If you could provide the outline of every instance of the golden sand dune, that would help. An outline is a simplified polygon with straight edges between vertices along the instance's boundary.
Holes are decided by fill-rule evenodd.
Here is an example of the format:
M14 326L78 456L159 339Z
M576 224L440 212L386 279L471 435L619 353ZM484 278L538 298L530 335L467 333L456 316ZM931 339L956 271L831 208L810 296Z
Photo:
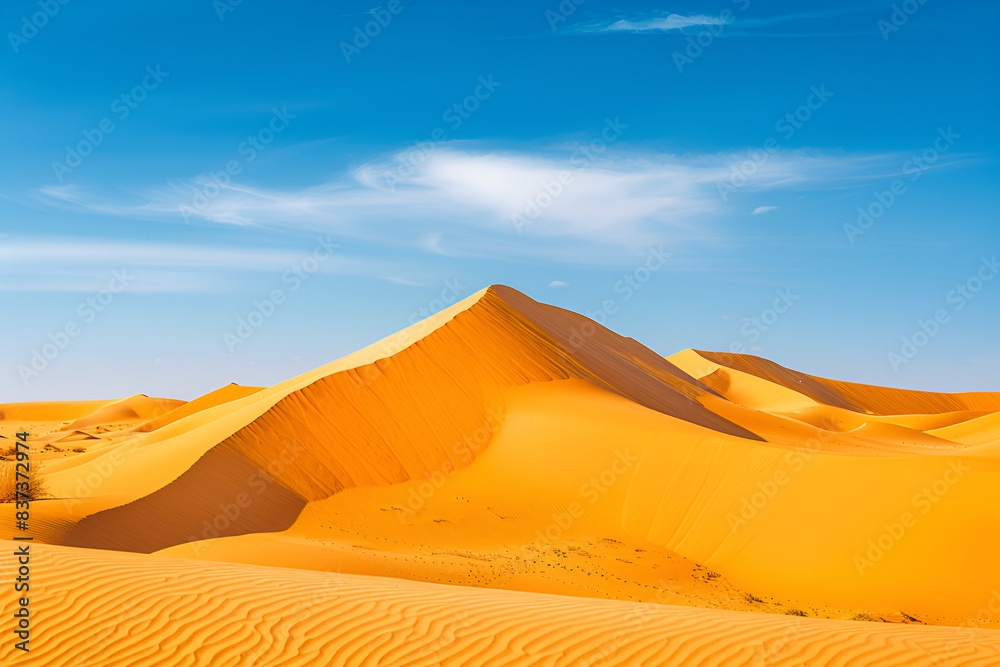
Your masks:
M716 629L690 641L732 664L751 664L741 632L727 636L729 625L780 632L804 613L816 631L800 650L820 662L791 657L762 664L832 664L922 661L923 653L881 653L888 647L935 646L945 625L1000 628L1000 567L1000 393L939 394L876 387L809 376L755 357L688 350L666 358L577 314L535 302L511 289L497 285L350 356L269 388L227 386L187 404L137 397L117 402L1 405L4 432L29 427L52 497L31 505L36 540L58 545L149 553L157 556L102 555L139 568L194 559L184 572L257 572L261 566L296 567L304 581L322 581L324 571L393 578L372 583L387 589L477 596L485 610L512 589L579 607L550 631L571 652L595 649L594 638L565 639L571 627L625 602L707 608L701 611L662 608L664 626L702 623ZM504 638L537 631L519 616L508 624L484 619L486 631ZM354 639L309 635L293 651L326 651ZM652 633L634 647L651 664L668 664ZM205 618L191 632L207 637L226 620ZM389 646L402 664L435 664L406 659L407 641ZM0 525L13 531L13 506L0 504ZM857 617L913 626L908 628L842 622ZM439 620L429 611L418 627L437 627ZM54 550L70 560L85 552ZM284 646L287 636L260 640ZM264 596L260 604L285 604Z
M80 430L108 424L117 424L154 419L182 406L185 402L167 399L150 398L142 394L111 403L96 411L78 419L66 426L63 430Z
M51 638L22 656L6 641L0 651L3 664L38 665L424 665L843 665L995 665L1000 658L1000 631L827 620L469 588L383 578L158 558L128 554L39 546L34 557L36 634ZM0 615L10 617L11 595L5 590ZM14 543L3 541L5 555Z
M1000 444L1000 412L998 412L935 429L929 432L938 437L969 445L994 444Z
M175 408L164 414L152 418L138 426L135 430L142 433L154 431L198 412L239 399L253 395L264 388L243 386L233 383Z
M878 387L821 378L786 369L773 362L748 355L697 351L697 355L716 365L744 372L805 395L825 405L874 414L934 414L944 412L967 410L982 410L992 412L1000 410L1000 393L994 392L947 394Z

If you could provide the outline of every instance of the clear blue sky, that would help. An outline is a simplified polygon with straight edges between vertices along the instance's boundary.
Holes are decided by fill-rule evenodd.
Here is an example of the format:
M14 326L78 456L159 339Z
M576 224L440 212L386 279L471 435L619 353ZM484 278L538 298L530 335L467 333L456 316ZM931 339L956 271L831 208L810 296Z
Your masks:
M1000 252L997 4L993 2L893 2L579 2L335 2L5 2L0 14L4 38L0 53L0 284L5 318L0 327L0 401L105 398L141 393L188 399L227 383L270 385L347 354L405 326L443 292L463 297L493 282L511 285L538 300L601 317L609 327L666 355L688 347L752 352L806 372L843 379L932 390L1000 390L1000 281L988 261Z

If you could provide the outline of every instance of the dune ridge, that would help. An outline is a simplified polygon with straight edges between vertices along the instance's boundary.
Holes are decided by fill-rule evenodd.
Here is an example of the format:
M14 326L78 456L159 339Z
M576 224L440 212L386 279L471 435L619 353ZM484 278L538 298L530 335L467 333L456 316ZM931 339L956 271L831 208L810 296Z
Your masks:
M771 361L749 355L696 350L697 354L718 365L742 371L803 394L821 403L857 412L884 415L907 414L933 414L945 412L981 410L987 412L1000 411L1000 392L939 393L882 387L826 379L787 369Z

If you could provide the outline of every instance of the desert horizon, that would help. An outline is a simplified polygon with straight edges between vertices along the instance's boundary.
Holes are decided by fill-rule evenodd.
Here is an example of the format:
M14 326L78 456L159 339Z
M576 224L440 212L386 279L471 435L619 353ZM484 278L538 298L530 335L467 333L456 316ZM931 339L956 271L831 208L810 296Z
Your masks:
M11 664L603 664L995 664L1000 647L1000 575L995 531L1000 392L946 394L877 387L815 377L750 355L686 350L665 358L577 313L543 304L509 287L494 285L346 357L271 387L226 386L189 402L138 395L116 400L0 404L5 493L11 493L15 460L30 460L32 498L27 532L10 497L0 507L5 534L31 534L31 651L22 657L12 641L3 644L2 659ZM2 614L11 617L18 599L5 590ZM9 554L24 542L4 540ZM49 640L71 630L73 640Z

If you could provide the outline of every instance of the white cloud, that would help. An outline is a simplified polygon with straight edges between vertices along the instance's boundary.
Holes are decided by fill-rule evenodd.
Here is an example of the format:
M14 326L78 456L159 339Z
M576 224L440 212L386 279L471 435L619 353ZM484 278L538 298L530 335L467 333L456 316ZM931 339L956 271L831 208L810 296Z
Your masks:
M485 151L458 144L437 144L401 183L396 177L411 151L367 162L327 182L305 187L263 188L235 182L218 189L194 208L192 196L201 187L197 181L175 182L123 199L121 195L106 196L79 186L42 189L40 197L51 205L135 219L185 223L181 210L187 210L190 224L248 225L322 233L367 244L381 255L388 249L423 252L458 258L512 258L588 264L642 252L649 243L692 236L711 237L713 223L728 215L739 215L739 195L722 196L720 188L729 185L737 166L747 164L748 154L675 155L614 147L597 156L582 160L579 145L532 151ZM872 181L897 168L900 156L780 151L755 166L753 173L738 189L739 193L836 187ZM168 251L174 261L189 264L230 261L219 252L175 252L169 249L142 248L134 257L150 258ZM255 262L263 251L248 248L225 253L248 263ZM513 220L533 207L535 214L519 234ZM775 208L759 206L754 215ZM397 275L386 269L379 275Z
M671 14L666 17L661 17L633 20L618 20L603 28L604 31L662 31L679 30L687 27L707 25L724 25L727 21L720 17L701 15L684 16L676 14Z
M566 287L570 284L559 280L554 280L548 284L548 287L553 288Z
M782 34L797 34L813 36L832 35L860 35L865 33L855 31L833 33L826 30L826 20L833 17L864 12L864 7L834 9L750 18L737 8L723 11L720 16L670 14L666 16L642 16L624 19L606 19L570 26L564 31L584 35L594 35L611 32L636 32L657 33L684 29L690 27L732 25L726 32L726 36L746 36L753 35L768 36L775 33L761 32L760 29L790 23L798 24L795 32ZM713 34L719 34L719 30L713 30Z
M775 210L779 207L775 206L759 206L752 211L750 215L757 215L771 211Z

